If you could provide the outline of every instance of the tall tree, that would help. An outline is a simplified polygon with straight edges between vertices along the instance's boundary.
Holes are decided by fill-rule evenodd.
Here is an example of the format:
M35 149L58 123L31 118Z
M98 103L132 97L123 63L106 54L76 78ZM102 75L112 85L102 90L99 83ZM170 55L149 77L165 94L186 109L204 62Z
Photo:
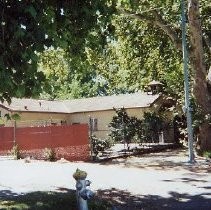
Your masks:
M84 52L84 47L86 42L86 38L90 32L96 25L98 19L106 19L111 8L112 11L112 4L107 4L105 0L93 1L95 0L81 0L77 1L55 0L38 1L32 0L0 0L0 7L0 76L1 80L0 89L0 100L10 100L10 98L14 96L19 97L37 95L42 89L45 79L44 75L41 71L37 71L37 65L38 57L36 53L44 51L47 48L52 46L56 47L60 46L60 47L68 49L69 53L76 55Z
M123 15L115 15L112 20L112 24L115 29L113 36L108 39L107 44L102 51L90 48L87 49L88 61L93 65L96 70L98 75L108 83L108 92L112 93L136 91L141 89L143 90L147 83L153 80L159 80L165 84L165 89L167 93L178 98L183 91L182 84L183 75L182 72L182 64L181 53L175 51L172 43L167 39L165 35L157 29L152 29L152 27L142 22L126 17Z
M201 149L211 149L211 128L206 119L210 122L211 106L211 93L208 88L207 79L208 70L211 62L210 57L211 52L210 49L210 32L209 30L211 25L209 21L204 18L205 13L208 18L211 13L211 6L209 2L205 0L188 0L187 5L188 10L187 17L188 15L189 37L189 52L191 71L193 78L193 94L197 104L201 111L204 121L200 126L199 131L199 135L198 137L201 145ZM119 1L119 12L125 15L129 18L137 19L161 30L173 43L177 51L182 51L181 32L179 27L180 25L180 1L177 0L173 1L145 1ZM201 9L203 13L199 13ZM199 6L201 1L201 7Z
M58 92L67 80L68 74L68 63L65 58L65 51L61 49L56 49L56 50L52 48L45 51L39 54L39 68L45 75L47 79L46 84L46 88L45 88L43 93L41 93L41 98L46 98L53 99L57 98Z
M21 97L26 96L37 95L42 88L44 79L43 73L37 70L37 52L41 52L46 48L54 46L68 49L69 53L75 57L80 54L83 55L87 46L104 45L108 39L112 26L109 21L111 17L110 13L117 11L113 8L114 4L119 13L124 15L129 20L136 20L146 24L153 33L162 39L163 37L170 40L178 52L182 51L180 21L180 0L164 0L160 1L154 0L131 1L127 0L115 0L111 1L107 0L80 0L76 1L54 0L48 1L22 0L0 1L1 22L0 31L0 76L1 80L0 89L0 100L8 100L13 96ZM204 119L210 119L211 109L211 104L210 100L211 94L207 86L207 74L211 62L210 59L210 32L211 24L208 17L211 15L211 6L209 0L188 0L188 6L189 46L190 63L193 79L193 92L196 102L200 107ZM208 123L204 121L199 129L200 133L199 138L204 148L207 144L211 148L210 138L211 133ZM157 52L153 50L153 54L157 57L160 48ZM130 66L127 66L129 72ZM79 61L83 62L84 58Z
M60 48L55 49L51 48L39 54L39 58L40 58L38 63L40 71L44 72L47 79L44 89L40 95L40 98L51 99L51 100L56 99L66 99L86 97L90 97L100 95L106 95L106 88L98 78L98 76L94 68L89 63L86 59L86 56L79 56L81 55L73 56L68 52Z

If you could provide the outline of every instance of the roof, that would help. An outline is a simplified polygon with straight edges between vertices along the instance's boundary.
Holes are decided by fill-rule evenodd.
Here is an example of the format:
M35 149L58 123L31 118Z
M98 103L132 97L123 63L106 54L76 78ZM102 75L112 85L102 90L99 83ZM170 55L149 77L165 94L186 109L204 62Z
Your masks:
M102 96L90 98L86 98L70 100L65 100L64 103L69 110L70 113L83 112L95 111L110 110L114 108L123 108L121 107L128 108L139 108L148 107L152 105L160 96L159 94L153 95L148 95L147 93L143 92L136 92L138 93L129 94L125 94L109 96Z
M149 95L143 92L138 92L131 94L125 94L109 96L102 96L90 98L74 99L70 100L58 101L43 100L29 99L22 99L12 98L11 104L6 103L8 102L1 103L1 106L11 111L22 112L31 112L64 113L73 113L84 112L97 111L110 110L114 108L138 108L149 107L161 96L157 94L155 95Z
M65 105L60 101L41 100L33 99L22 99L12 98L11 103L11 104L6 103L8 102L1 103L2 106L11 111L31 112L40 112L57 113L68 113L68 109L66 109Z

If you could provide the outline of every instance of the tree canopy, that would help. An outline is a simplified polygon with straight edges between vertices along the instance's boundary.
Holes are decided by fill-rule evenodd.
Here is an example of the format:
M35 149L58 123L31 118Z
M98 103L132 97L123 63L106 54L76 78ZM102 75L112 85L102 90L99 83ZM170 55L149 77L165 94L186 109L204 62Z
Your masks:
M131 1L127 0L74 0L70 1L62 0L41 1L29 0L1 0L0 5L1 18L0 35L0 100L8 100L12 97L28 97L38 95L43 89L46 75L50 79L56 79L54 90L64 83L62 87L54 97L63 93L67 93L75 88L71 97L83 97L87 95L108 94L133 91L143 88L146 83L152 79L160 79L166 86L166 91L176 98L182 96L182 48L180 24L181 20L181 13L180 0L164 0L160 1L154 0ZM211 63L210 57L211 53L211 24L210 20L211 10L211 3L207 0L186 0L187 5L188 47L193 95L197 104L200 108L204 120L200 129L199 137L205 142L210 139L209 132L210 128L207 121L211 112L211 95L208 73ZM68 55L68 73L62 80L58 75L41 71L37 64L41 53L51 47L63 49ZM46 63L42 57L40 62Z
M65 48L71 54L77 55L84 51L87 36L89 36L91 30L95 27L98 20L107 18L112 5L103 0L95 1L90 1L86 0L80 1L74 1L53 0L49 1L21 0L18 1L14 0L2 0L0 3L1 22L0 33L1 37L0 42L0 76L1 80L0 91L0 99L9 101L11 97L15 96L18 97L28 97L37 95L42 89L45 78L43 73L37 69L38 58L37 53L43 51L50 46ZM99 15L103 12L103 16Z

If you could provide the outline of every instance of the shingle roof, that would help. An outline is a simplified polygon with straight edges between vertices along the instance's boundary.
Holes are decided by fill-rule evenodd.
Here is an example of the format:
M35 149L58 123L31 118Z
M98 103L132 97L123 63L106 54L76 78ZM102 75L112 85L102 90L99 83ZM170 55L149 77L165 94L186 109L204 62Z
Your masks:
M95 111L106 110L110 110L114 108L122 108L120 107L129 108L148 107L156 101L156 100L161 96L157 94L155 95L148 95L147 93L143 92L136 92L138 93L129 94L125 94L109 96L98 97L69 100L65 100L64 103L69 110L70 113L82 112Z
M39 112L60 113L68 113L87 112L91 111L110 110L114 108L122 108L120 107L129 108L148 107L156 101L159 97L159 95L149 95L146 93L140 92L130 94L125 94L109 96L98 97L78 99L59 101L40 100L32 99L21 99L13 98L11 104L5 102L1 105L9 110L13 111L32 112Z
M11 104L9 104L6 102L5 102L1 105L3 106L9 110L13 111L32 112L41 112L58 113L66 113L70 112L68 110L65 106L62 101L55 101L45 100L27 99L22 99L12 98L12 100Z

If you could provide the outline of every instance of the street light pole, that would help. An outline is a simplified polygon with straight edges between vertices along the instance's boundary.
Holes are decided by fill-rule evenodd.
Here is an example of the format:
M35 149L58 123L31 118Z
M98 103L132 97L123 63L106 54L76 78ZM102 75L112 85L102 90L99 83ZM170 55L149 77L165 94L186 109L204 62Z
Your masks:
M192 117L190 104L190 100L189 91L190 91L189 86L189 82L188 63L187 47L186 40L186 24L185 9L185 5L184 0L181 0L182 19L182 39L183 57L183 63L184 77L184 81L185 99L185 109L187 120L187 124L188 140L189 158L189 163L193 163L195 162L194 158L193 145L193 136L192 121Z

